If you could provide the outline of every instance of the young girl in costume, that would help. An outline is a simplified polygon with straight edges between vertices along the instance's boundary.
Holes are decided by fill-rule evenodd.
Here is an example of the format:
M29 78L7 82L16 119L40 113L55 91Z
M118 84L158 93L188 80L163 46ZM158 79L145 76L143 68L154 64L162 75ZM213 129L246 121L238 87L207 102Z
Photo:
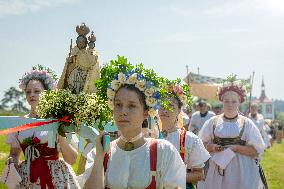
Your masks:
M51 189L73 189L80 188L78 184L74 173L70 165L74 164L76 160L77 154L76 150L66 141L64 137L58 136L58 140L56 144L57 148L48 148L48 131L40 131L26 130L7 135L7 142L11 147L9 157L7 160L7 164L14 163L22 180L17 188L22 189L42 189L46 188ZM56 88L56 82L52 73L49 69L45 70L42 66L32 68L34 69L30 72L26 73L20 81L20 87L25 93L28 104L31 106L31 111L24 117L35 118L39 118L40 116L37 111L37 108L39 101L40 94L45 90L52 90ZM26 161L19 162L19 157L22 150L24 152ZM63 159L58 156L61 152ZM30 162L28 166L28 162Z
M162 124L162 132L165 139L173 144L180 153L181 157L187 166L186 180L187 182L187 188L194 188L193 183L203 179L204 175L203 171L204 163L210 158L210 154L208 152L205 148L202 142L196 135L191 132L185 130L185 128L179 126L178 122L182 107L188 104L187 98L189 100L190 96L188 91L182 87L182 85L172 83L167 86L168 93L167 97L169 104L168 109L163 108L159 112L159 116L161 120Z
M185 188L185 166L179 154L173 145L166 141L152 138L145 138L142 132L142 122L149 116L154 117L156 114L156 110L160 97L159 90L153 81L140 73L132 72L126 73L119 73L115 79L110 83L107 92L110 108L113 109L113 119L121 134L119 138L111 143L111 148L108 153L104 153L101 141L104 134L103 131L96 140L96 155L92 172L84 187L86 188L111 188L115 189L132 188Z
M213 117L205 123L198 136L202 139L206 148L210 153L212 157L209 162L209 167L205 182L205 188L216 189L264 189L258 166L256 160L264 151L265 145L259 130L251 120L239 114L238 108L240 103L244 102L245 96L245 90L242 83L235 80L235 76L233 77L228 77L228 81L224 83L223 87L221 87L218 93L219 100L223 103L224 113Z

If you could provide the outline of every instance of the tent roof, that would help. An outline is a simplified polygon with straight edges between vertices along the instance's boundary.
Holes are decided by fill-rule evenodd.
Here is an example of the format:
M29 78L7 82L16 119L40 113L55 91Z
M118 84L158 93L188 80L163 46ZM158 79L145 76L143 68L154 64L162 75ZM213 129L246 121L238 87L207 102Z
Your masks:
M190 72L184 79L185 82L190 84L191 93L193 96L197 96L197 97L209 100L217 99L217 91L220 84L216 84L219 83L221 83L223 79L221 78L212 77L203 75L197 74Z
M209 100L217 100L217 93L218 89L222 84L223 78L214 77L202 75L190 72L184 79L184 81L190 85L191 89L191 93L194 97L195 96ZM246 79L246 81L249 81L249 79Z

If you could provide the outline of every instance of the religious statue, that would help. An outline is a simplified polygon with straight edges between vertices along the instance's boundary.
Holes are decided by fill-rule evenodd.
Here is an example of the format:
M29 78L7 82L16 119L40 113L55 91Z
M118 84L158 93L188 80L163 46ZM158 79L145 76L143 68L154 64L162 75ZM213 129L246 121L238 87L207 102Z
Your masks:
M66 58L66 62L60 79L58 85L58 89L69 89L72 93L77 94L81 92L92 93L96 92L96 87L95 89L94 81L100 77L100 70L97 51L95 48L95 44L96 38L93 31L87 39L87 36L90 31L89 27L86 26L84 22L81 25L76 27L76 31L78 35L76 42L76 46L72 48L72 38L71 41L69 56Z

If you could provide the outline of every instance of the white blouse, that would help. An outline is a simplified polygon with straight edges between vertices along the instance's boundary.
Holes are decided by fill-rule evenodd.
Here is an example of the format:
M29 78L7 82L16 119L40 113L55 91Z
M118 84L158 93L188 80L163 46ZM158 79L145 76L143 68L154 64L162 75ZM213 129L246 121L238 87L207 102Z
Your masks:
M13 148L20 148L20 142L22 143L24 139L31 137L35 138L36 136L40 141L40 143L47 143L48 141L48 131L37 131L29 130L25 130L23 131L7 134L6 137L6 143L10 145ZM28 115L23 116L26 118L28 118Z
M25 130L26 131L14 132L16 133L7 134L6 141L7 144L11 145L11 147L16 148L20 148L19 140L21 142L23 142L23 140L29 137L38 137L36 138L40 139L40 143L47 143L48 141L48 131L41 131Z
M144 145L134 150L130 151L125 151L119 148L114 140L111 151L111 155L109 159L106 174L106 183L107 187L115 189L131 188L140 189L145 189L151 182L152 177L150 173L150 154L149 149L152 139L146 139L147 141ZM165 140L158 140L157 161L156 183L158 188L172 189L173 188L186 188L186 168L179 154L174 146Z
M260 178L258 166L257 166L254 158L239 153L235 153L235 156L229 163L226 167L224 172L224 176L219 175L219 168L215 162L211 158L209 162L209 167L205 181L204 186L205 188L216 189L241 189L262 189L263 185ZM246 145L250 145L254 147L260 156L264 151L264 142L260 133L258 129L255 125L250 119L245 119L245 128L242 136L241 137L242 140L246 141ZM223 119L219 118L216 127L215 132L215 136L223 138L231 138L238 137L241 130L240 119L235 122L224 122ZM204 143L213 143L214 136L213 133L213 127L215 116L205 123L199 134L199 138L200 137ZM216 153L211 153L212 157L214 157Z
M185 159L184 161L187 166L188 169L193 168L199 168L204 167L204 162L205 162L210 158L210 154L209 153L205 148L200 138L193 133L188 131L186 132L185 141ZM168 134L168 135L165 139L173 144L179 152L180 146L180 138L181 128L176 131Z
M258 128L257 127L250 119L246 118L245 125L245 129L243 134L240 138L245 141L247 145L251 145L257 150L258 154L263 154L264 150L264 142ZM235 122L224 122L223 119L219 118L217 122L215 132L215 136L222 138L231 138L238 137L241 130L240 122L240 118ZM213 131L213 124L215 116L209 120L205 122L204 126L201 130L199 134L199 136L205 144L206 143L212 143L214 138Z
M252 118L252 117L250 118L253 122L258 128L263 138L265 133L264 126L265 122L263 116L261 114L257 114L257 119Z

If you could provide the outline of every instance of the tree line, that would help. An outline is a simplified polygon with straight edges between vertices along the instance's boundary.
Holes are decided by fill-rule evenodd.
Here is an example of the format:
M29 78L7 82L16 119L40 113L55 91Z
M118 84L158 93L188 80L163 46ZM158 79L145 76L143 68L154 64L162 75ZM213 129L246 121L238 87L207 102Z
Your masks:
M26 106L26 100L25 95L23 91L19 90L15 87L10 87L8 90L4 91L4 93L3 97L0 102L0 110L12 111L17 112L26 112L29 110Z

